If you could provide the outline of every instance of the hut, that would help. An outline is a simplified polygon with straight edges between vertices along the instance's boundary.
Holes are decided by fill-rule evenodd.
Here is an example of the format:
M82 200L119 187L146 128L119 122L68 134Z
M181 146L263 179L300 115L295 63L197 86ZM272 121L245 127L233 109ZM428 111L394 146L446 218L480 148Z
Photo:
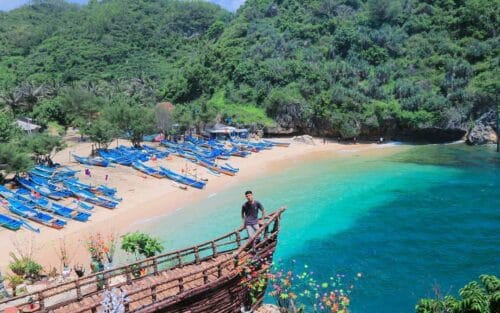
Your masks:
M16 120L16 125L25 132L29 134L34 133L32 132L39 133L42 127L34 123L33 124L33 120L29 118L19 118L17 119Z
M248 138L249 133L248 129L241 129L223 124L221 123L217 123L210 129L208 131L210 135L210 138L215 139L225 140L234 137L244 138Z

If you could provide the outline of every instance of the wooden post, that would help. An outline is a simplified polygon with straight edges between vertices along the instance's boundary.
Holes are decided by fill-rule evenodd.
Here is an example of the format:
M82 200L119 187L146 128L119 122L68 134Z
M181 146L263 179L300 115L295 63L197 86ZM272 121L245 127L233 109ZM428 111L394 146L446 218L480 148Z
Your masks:
M44 311L45 307L45 304L43 296L43 292L39 292L38 295L39 303L40 307L40 311Z
M198 246L196 246L194 247L195 259L195 264L199 264L200 262L199 250Z
M279 229L279 217L277 217L274 221L273 229L272 232L274 233L278 231Z
M236 234L236 238L238 249L241 245L241 239L240 234L237 230Z
M132 267L128 266L126 272L126 281L128 285L131 285L132 283L131 272L131 268Z
M181 266L182 265L182 261L179 250L177 253L178 265Z
M218 278L221 278L222 276L222 266L220 262L217 267L217 272Z
M154 275L157 276L158 274L158 262L157 258L154 258L153 261L153 265Z
M213 257L217 257L217 249L214 241L212 241L211 244Z
M179 285L179 293L182 293L184 290L183 281L183 277L180 277L178 281Z
M234 268L236 269L239 265L239 257L237 254L234 258Z
M82 294L80 284L80 279L77 279L75 282L76 287L77 299L78 301L82 300Z
M208 277L207 272L205 269L203 272L203 276L204 284L207 284L208 282Z
M264 232L264 239L268 238L269 230L269 225L268 223L265 227Z
M156 289L157 287L155 283L151 288L151 292L152 300L153 303L156 302L157 298Z
M107 272L104 272L102 275L104 281L104 285L105 289L109 290L109 279L106 277L109 276Z

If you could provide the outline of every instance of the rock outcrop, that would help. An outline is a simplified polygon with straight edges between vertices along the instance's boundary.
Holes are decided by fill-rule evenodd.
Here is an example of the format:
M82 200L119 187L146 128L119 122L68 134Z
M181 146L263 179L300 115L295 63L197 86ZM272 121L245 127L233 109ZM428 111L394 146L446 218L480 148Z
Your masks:
M476 122L469 130L466 137L467 138L466 142L473 145L478 144L495 143L497 139L497 134L495 129L496 125L496 112L490 110L482 115Z
M430 125L426 127L419 127L411 128L405 127L395 120L386 123L375 128L371 128L365 125L361 125L360 133L357 138L363 140L377 140L381 137L393 140L429 143L443 143L456 141L465 139L468 144L480 144L495 143L497 138L496 131L496 112L492 107L488 107L481 113L475 112L472 125L468 127L467 123L462 119L456 118L437 125ZM340 132L331 124L313 120L301 121L301 111L294 106L288 106L280 111L276 119L277 123L277 127L267 128L264 129L264 134L272 136L279 136L309 134L314 136L327 137L336 137L340 136ZM296 140L301 140L299 135Z
M302 143L311 145L315 145L314 138L308 135L304 135L302 136L294 136L292 139L292 141Z

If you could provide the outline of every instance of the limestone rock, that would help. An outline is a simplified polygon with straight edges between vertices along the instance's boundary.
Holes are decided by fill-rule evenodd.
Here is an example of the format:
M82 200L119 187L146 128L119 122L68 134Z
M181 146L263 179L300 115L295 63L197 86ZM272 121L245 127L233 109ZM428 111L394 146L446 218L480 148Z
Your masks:
M278 135L290 135L294 133L295 131L295 129L293 127L289 128L285 128L279 125L275 127L267 127L264 129L264 133L271 136Z
M467 143L472 144L478 144L495 143L497 138L495 130L490 126L489 125L477 124L471 129L467 135Z
M494 130L496 120L495 111L491 110L482 115L475 123L473 127L469 131L467 135L467 143L472 145L478 144L495 143L497 139L495 128Z
M297 142L311 145L315 145L314 138L308 135L303 135L301 136L296 136L292 137L292 141L293 141Z

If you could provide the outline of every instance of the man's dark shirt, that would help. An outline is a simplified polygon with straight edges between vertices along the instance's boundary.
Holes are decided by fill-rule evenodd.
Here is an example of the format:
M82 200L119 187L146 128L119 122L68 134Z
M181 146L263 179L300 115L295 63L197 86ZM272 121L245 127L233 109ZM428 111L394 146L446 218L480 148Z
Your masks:
M251 203L247 201L243 204L242 209L242 215L245 219L244 225L253 225L258 224L258 213L259 209L263 211L263 207L260 202L256 201L252 203Z

